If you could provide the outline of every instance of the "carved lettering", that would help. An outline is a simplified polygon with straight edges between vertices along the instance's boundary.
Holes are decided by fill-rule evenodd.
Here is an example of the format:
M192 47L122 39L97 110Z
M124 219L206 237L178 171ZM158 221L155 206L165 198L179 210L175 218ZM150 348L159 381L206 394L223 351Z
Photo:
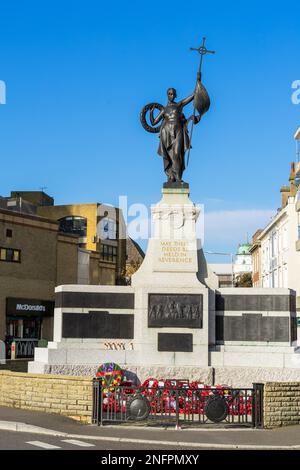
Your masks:
M134 348L133 342L127 343L123 342L119 342L115 341L117 342L105 342L104 345L105 349L108 350L133 350Z
M188 244L186 241L177 241L161 241L161 246L162 256L159 257L159 262L164 263L178 263L187 264L192 263L192 259L189 255Z

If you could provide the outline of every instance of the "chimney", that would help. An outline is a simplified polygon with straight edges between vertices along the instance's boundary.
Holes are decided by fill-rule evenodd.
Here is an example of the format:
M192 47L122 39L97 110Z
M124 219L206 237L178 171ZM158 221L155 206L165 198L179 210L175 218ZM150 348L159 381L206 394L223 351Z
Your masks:
M287 205L288 199L288 198L290 195L290 187L288 186L284 186L280 188L281 196L281 208L283 208Z
M290 185L290 196L295 196L297 192L297 188L295 184L295 175L296 177L295 170L295 162L292 162L291 165L291 170L289 179Z

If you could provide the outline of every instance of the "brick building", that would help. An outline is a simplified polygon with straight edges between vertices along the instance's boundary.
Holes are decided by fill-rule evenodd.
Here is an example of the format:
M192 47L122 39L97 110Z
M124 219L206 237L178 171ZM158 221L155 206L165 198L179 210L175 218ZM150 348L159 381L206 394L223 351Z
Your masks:
M259 239L258 241L258 238L262 231L262 229L258 229L254 234L252 238L252 244L249 250L250 253L252 257L252 265L253 269L252 274L252 279L253 287L261 287L261 270L260 266L261 260L260 262L261 254L261 243Z
M41 191L14 191L9 198L0 197L0 339L9 343L16 338L22 347L30 344L25 352L20 352L21 356L33 356L33 348L39 339L51 340L53 331L54 291L55 287L62 284L112 284L121 283L126 261L126 239L123 234L124 227L121 210L97 203L54 206L54 199Z
M57 284L77 284L78 272L78 245L76 236L59 233L59 224L51 220L37 216L4 209L0 209L0 339L3 340L7 337L30 339L52 339L54 299L54 289Z

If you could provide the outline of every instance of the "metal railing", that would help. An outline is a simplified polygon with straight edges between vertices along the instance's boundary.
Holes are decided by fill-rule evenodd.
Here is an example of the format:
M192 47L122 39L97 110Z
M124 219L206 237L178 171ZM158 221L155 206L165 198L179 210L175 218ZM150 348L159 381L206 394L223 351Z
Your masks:
M38 345L38 341L40 340L33 338L24 338L20 339L15 339L11 342L10 347L10 359L25 358L29 358L34 357L34 350Z
M93 382L93 410L92 423L99 425L107 423L117 423L145 421L149 424L172 424L179 427L183 424L199 425L206 424L217 424L256 427L263 427L263 384L254 384L253 388L204 387L200 388L191 387L188 381L173 381L173 384L162 387L140 387L131 385L109 386L101 386L101 380L95 378Z
M253 418L254 426L257 428L263 428L264 426L264 384L262 383L254 383L253 386Z

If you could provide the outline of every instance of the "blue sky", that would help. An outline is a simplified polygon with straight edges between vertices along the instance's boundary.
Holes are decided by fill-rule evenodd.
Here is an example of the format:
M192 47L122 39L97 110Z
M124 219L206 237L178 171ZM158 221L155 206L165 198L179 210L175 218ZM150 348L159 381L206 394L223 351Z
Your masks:
M269 220L271 214L280 204L279 186L287 183L291 163L295 158L294 131L300 123L300 105L291 104L292 82L300 79L299 60L300 42L299 23L300 3L295 1L278 2L253 0L249 2L228 1L150 2L132 1L128 2L72 1L0 1L0 79L5 81L7 89L7 103L0 106L0 149L1 155L0 194L6 196L12 190L37 190L45 185L57 204L100 201L117 205L119 195L127 195L129 203L143 203L149 206L159 200L161 187L164 177L161 158L156 154L159 138L144 131L139 122L139 114L143 105L154 100L165 104L167 87L176 87L179 98L189 95L194 87L198 63L198 56L188 50L190 46L198 46L204 34L207 38L207 47L217 50L215 56L204 57L203 81L211 97L211 109L195 129L190 164L183 177L189 182L193 201L205 204L206 218L205 249L212 251L235 251L237 244Z

